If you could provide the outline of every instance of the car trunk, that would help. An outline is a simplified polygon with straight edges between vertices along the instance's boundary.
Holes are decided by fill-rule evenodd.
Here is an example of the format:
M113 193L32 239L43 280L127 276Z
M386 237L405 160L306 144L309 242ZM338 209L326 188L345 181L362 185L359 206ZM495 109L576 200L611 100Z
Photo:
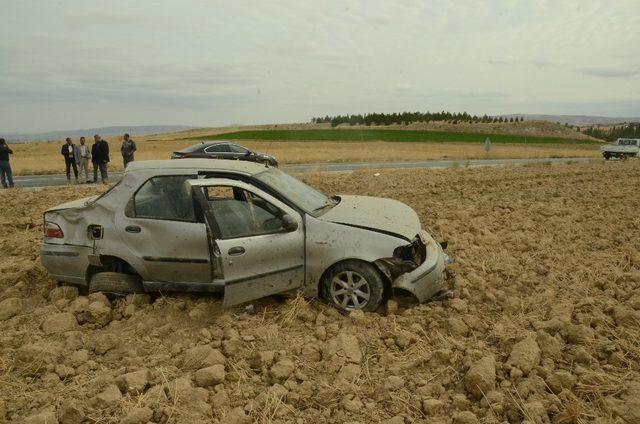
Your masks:
M93 196L61 204L46 211L43 215L45 226L49 223L56 225L61 230L62 235L58 237L50 237L44 236L44 243L49 244L85 246L91 246L90 241L87 235L87 229L90 224L87 220L86 210L92 206L86 205L97 197Z

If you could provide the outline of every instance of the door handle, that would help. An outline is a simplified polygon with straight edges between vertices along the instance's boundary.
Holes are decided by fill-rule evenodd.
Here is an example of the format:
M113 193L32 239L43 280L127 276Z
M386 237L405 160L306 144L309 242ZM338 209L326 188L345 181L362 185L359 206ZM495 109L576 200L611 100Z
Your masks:
M240 246L235 246L237 247L233 247L228 250L228 254L231 256L236 256L243 255L245 252L245 248Z
M130 225L125 227L125 231L131 233L139 233L141 232L141 228L139 226L135 225Z

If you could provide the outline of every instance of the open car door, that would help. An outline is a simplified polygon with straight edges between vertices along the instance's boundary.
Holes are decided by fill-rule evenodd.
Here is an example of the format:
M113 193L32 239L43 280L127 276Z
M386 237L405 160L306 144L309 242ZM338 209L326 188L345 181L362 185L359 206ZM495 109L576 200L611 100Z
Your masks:
M296 289L303 284L305 271L304 236L303 218L301 214L267 193L245 182L221 178L208 178L189 181L196 200L202 209L211 239L214 265L214 285L224 285L224 307L228 307L267 296Z

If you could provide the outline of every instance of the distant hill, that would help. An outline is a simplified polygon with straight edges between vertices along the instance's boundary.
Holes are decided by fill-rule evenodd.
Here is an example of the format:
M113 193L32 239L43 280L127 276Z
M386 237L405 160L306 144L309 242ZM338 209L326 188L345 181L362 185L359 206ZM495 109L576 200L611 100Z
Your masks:
M188 130L196 128L197 127L178 125L149 125L147 126L115 126L94 128L54 131L39 133L18 133L0 134L0 136L11 142L28 142L35 141L64 140L67 136L76 139L81 136L92 137L95 133L105 137L109 137L128 133L133 136L140 135L174 132Z
M576 115L553 115L531 114L510 114L508 115L499 115L504 118L521 117L528 121L544 121L557 122L564 124L579 126L604 125L610 125L623 123L640 122L640 117L606 117L598 116Z

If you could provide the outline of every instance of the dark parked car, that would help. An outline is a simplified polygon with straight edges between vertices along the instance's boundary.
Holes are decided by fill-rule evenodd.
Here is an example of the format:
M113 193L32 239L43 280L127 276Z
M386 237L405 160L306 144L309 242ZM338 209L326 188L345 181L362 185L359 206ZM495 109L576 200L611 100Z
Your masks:
M170 159L195 158L228 159L229 160L242 160L266 164L270 166L277 167L278 163L275 157L264 153L254 152L244 147L237 144L224 141L218 141L214 142L204 142L190 146L179 151L174 151Z

